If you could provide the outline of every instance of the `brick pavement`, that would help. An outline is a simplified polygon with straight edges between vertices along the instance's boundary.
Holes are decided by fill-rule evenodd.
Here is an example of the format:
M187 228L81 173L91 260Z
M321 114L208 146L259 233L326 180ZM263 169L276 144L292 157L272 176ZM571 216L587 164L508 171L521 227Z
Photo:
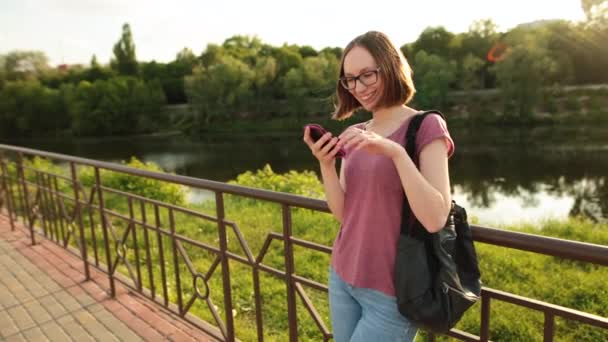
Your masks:
M0 341L209 341L214 340L199 329L194 327L161 307L130 291L116 281L116 297L112 300L104 288L108 286L107 276L91 267L91 281L84 281L83 266L82 260L42 237L38 237L36 246L31 246L23 226L16 222L16 231L11 231L8 218L0 214Z

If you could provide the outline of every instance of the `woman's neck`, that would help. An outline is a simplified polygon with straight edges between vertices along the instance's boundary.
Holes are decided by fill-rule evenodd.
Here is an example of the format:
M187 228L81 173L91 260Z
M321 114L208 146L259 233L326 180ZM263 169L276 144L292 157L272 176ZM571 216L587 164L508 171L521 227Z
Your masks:
M373 117L372 121L374 126L381 127L387 125L392 126L392 123L399 122L403 122L404 119L416 113L415 110L405 105L398 105L395 106L384 108L379 109L373 112Z

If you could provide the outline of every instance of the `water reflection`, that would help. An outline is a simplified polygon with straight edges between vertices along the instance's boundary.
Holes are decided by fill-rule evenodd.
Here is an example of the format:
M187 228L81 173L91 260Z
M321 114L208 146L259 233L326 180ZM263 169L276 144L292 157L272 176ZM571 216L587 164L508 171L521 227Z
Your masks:
M478 217L482 224L496 224L525 221L535 221L547 218L562 218L572 215L584 215L598 221L605 221L608 217L608 132L608 128L585 127L551 128L535 129L453 129L457 152L450 162L450 170L455 198L468 207L471 215ZM300 134L287 134L280 136L208 136L195 141L180 136L119 139L98 139L27 141L12 141L8 143L44 150L108 161L128 160L132 156L157 163L169 172L220 181L232 179L244 171L260 169L268 162L277 173L292 170L318 170L318 165L301 140ZM205 197L204 192L191 195L194 201Z

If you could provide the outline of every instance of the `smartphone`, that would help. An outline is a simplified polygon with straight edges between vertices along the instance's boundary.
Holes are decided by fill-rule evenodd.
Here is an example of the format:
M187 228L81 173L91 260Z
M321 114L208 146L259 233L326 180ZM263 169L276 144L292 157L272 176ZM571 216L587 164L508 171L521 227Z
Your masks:
M309 128L310 136L313 140L315 142L317 142L327 131L321 125L317 124L308 124L304 126L304 130L307 126ZM345 150L341 147L336 154L335 157L337 158L341 158L345 156Z

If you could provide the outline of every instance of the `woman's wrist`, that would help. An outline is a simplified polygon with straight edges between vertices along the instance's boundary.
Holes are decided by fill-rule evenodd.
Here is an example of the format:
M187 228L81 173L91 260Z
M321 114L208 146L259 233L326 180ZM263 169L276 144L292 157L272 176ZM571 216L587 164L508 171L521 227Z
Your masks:
M406 157L407 157L407 153L405 149L400 145L396 143L394 143L391 150L391 154L389 157L395 162L400 159Z
M321 162L320 165L320 169L322 174L325 174L332 171L336 172L335 167L335 161L333 162L325 163Z

